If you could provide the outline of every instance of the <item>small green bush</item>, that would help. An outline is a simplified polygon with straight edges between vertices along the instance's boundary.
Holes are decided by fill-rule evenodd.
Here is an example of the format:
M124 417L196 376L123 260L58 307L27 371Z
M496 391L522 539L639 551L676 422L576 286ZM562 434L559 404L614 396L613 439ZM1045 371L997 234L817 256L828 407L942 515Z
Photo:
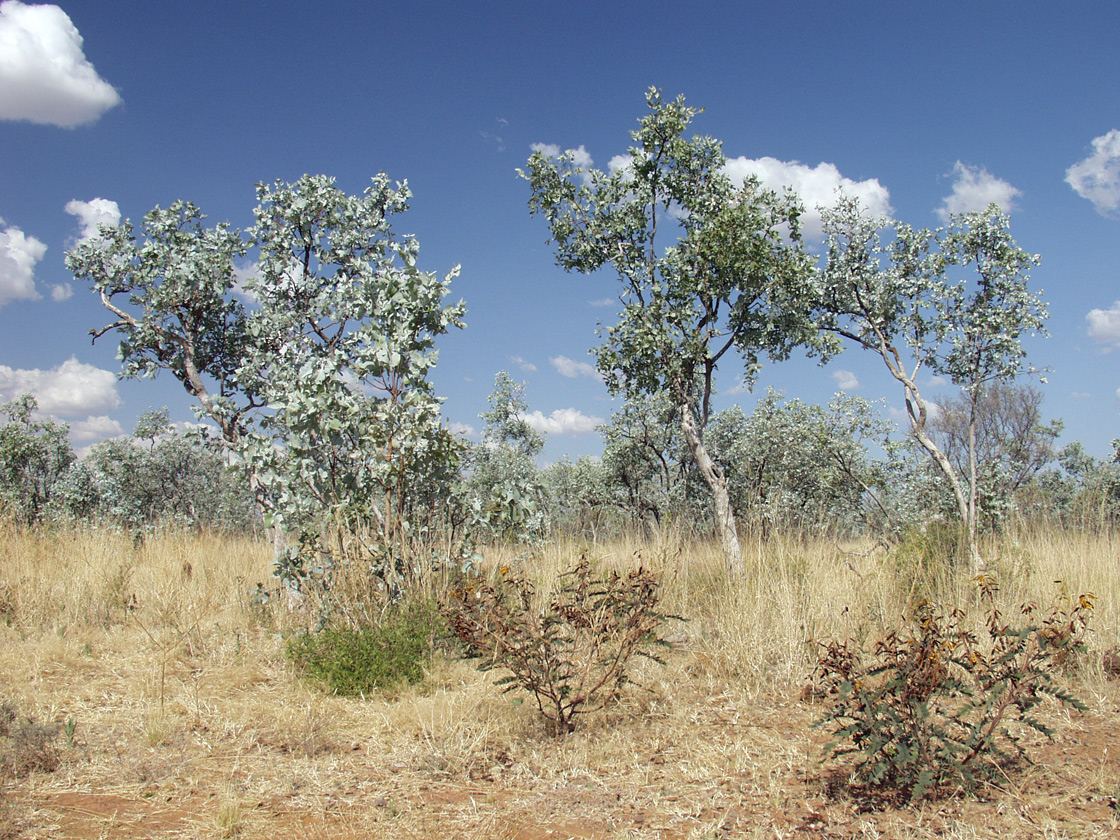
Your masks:
M659 642L656 631L668 617L658 611L660 577L641 566L624 577L614 573L602 578L593 575L586 557L581 557L575 567L561 576L559 589L544 609L539 608L533 583L502 568L499 580L492 585L467 580L452 592L444 607L453 630L472 655L483 657L482 669L503 668L513 672L497 681L507 691L522 689L532 694L542 715L549 721L556 736L574 731L576 715L600 709L615 700L626 683L632 658L637 654L659 661L652 650Z
M360 696L421 681L424 676L424 664L430 659L436 641L447 633L446 626L435 603L415 600L386 612L379 625L358 628L338 627L298 634L288 641L286 655L303 673L323 684L330 693L346 696Z
M831 730L832 739L825 749L829 757L855 756L852 776L857 786L880 795L912 801L930 797L950 784L968 792L1005 772L1008 760L1028 757L1020 738L1025 725L1051 738L1052 733L1035 714L1047 696L1081 711L1086 707L1057 683L1058 674L1069 667L1084 647L1083 639L1093 605L1093 595L1082 595L1075 601L1060 589L1047 615L1039 623L1033 619L1037 608L1027 603L1019 609L1026 622L1017 628L1005 621L994 601L998 588L993 578L977 577L987 632L978 636L966 628L966 614L958 608L949 611L928 602L920 605L911 624L880 639L870 654L854 641L821 645L815 675L815 693L825 696L826 710L817 725Z

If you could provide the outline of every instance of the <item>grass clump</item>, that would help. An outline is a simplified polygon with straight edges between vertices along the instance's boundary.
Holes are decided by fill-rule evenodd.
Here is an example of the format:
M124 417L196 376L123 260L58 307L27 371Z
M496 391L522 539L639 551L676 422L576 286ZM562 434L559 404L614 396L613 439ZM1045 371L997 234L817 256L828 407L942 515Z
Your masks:
M652 657L658 629L668 617L658 611L660 578L642 566L623 576L614 571L605 577L595 577L585 556L559 578L557 592L544 607L539 604L535 587L527 578L510 575L506 566L495 585L469 583L451 593L446 609L453 631L472 653L483 658L483 669L503 668L513 672L497 681L508 691L522 689L532 694L541 712L558 736L574 731L576 715L600 709L616 699L628 679L629 668L634 655Z
M994 600L999 587L993 578L981 576L976 579L985 613L984 630L976 634L969 629L966 612L959 608L948 610L927 601L919 605L913 621L905 628L887 633L868 654L856 642L832 642L821 647L815 673L827 707L818 725L831 729L833 738L825 748L830 757L855 756L851 773L857 787L887 798L902 798L911 802L932 797L950 784L967 793L1005 773L1010 760L1029 759L1021 738L1026 726L1052 738L1052 732L1036 714L1047 696L1081 711L1085 705L1059 685L1057 678L1084 648L1084 639L1094 600L1091 594L1073 600L1060 588L1046 616L1036 621L1036 606L1028 603L1018 609L1025 622L1017 627L1006 621Z
M62 751L59 744L61 727L51 724L43 724L30 717L21 717L12 703L6 700L0 703L0 776L6 775L15 778L23 778L35 772L51 773L58 769L62 762Z
M359 627L339 626L299 634L289 639L286 649L287 656L303 673L320 683L331 693L343 696L364 696L375 692L421 681L424 676L424 666L430 660L436 641L446 634L445 624L434 602L415 599L403 606L391 608L383 614L379 624Z

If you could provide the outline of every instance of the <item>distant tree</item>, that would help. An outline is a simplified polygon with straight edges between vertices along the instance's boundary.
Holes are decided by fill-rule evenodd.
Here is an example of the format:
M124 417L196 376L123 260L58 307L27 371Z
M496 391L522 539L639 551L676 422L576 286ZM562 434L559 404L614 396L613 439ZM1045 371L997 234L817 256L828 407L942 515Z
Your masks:
M542 538L547 529L547 514L536 459L544 446L544 438L524 419L528 410L524 384L517 384L505 370L495 376L494 389L489 398L490 409L480 415L485 422L481 441L470 448L464 463L466 475L460 494L473 516L476 534L481 530L483 538L533 542Z
M521 173L531 184L530 211L545 216L561 267L586 274L610 265L618 275L624 309L617 324L606 329L606 341L596 350L598 365L610 390L628 396L665 394L677 405L682 434L711 494L727 566L732 575L745 571L726 476L703 444L716 368L731 350L743 357L748 375L755 371L761 354L784 359L796 345L812 344L818 336L807 316L812 295L811 262L798 245L800 208L795 199L764 190L752 179L737 189L724 173L725 158L718 140L683 136L698 110L686 106L683 97L668 102L653 88L646 96L649 114L639 121L627 162L607 172L583 168L578 151L551 157L538 150Z
M1046 520L1065 527L1092 531L1113 528L1120 520L1120 463L1113 459L1098 459L1088 454L1081 442L1073 442L1062 448L1057 454L1058 468L1050 468L1040 471L1023 497L1022 505L1027 515Z
M911 434L932 458L949 485L966 532L971 563L978 568L983 564L977 545L977 527L980 516L975 436L976 415L969 417L969 469L962 474L929 434L930 406L918 387L918 373L923 370L942 376L966 392L971 406L978 406L981 392L991 384L1013 380L1026 366L1022 337L1042 332L1047 309L1039 294L1029 289L1029 271L1039 260L1020 249L1010 235L1007 217L994 205L984 212L953 216L948 229L930 232L899 223L891 225L864 215L857 201L847 198L825 214L828 249L827 265L822 274L822 293L816 307L820 327L880 356L893 377L903 386ZM881 229L892 234L889 244L882 243Z
M247 531L259 524L250 490L241 472L231 469L221 448L203 429L177 429L170 423L167 409L143 413L132 437L112 439L95 444L84 459L74 464L61 483L56 510L79 522L110 523L136 531L161 527L181 527L233 531Z
M603 536L613 535L619 532L622 522L612 504L613 495L602 461L585 455L574 461L565 456L540 471L540 480L546 496L550 529L555 533L567 534L594 541Z
M695 470L681 430L678 405L667 393L630 396L600 429L604 442L602 469L607 503L625 513L632 525L644 524L655 531L672 520L686 517L692 500L690 474Z
M993 525L1013 506L1016 495L1027 486L1039 471L1058 456L1053 444L1064 426L1059 419L1045 424L1041 418L1042 392L1032 387L997 381L989 384L973 396L963 390L958 397L943 400L929 425L931 435L960 475L971 476L975 458L975 477L982 515Z
M0 428L0 514L29 525L38 524L47 516L57 484L76 458L70 444L67 425L35 416L39 405L32 395L27 394L0 406L0 414L6 418Z
M840 532L869 528L880 533L891 528L898 514L890 509L884 494L885 465L869 455L869 444L891 451L894 447L889 438L893 424L878 418L871 403L857 397L839 395L827 408L793 399L784 401L780 393L770 390L749 416L736 405L715 415L708 431L714 458L718 459L731 479L736 512L764 533L776 528L814 532Z

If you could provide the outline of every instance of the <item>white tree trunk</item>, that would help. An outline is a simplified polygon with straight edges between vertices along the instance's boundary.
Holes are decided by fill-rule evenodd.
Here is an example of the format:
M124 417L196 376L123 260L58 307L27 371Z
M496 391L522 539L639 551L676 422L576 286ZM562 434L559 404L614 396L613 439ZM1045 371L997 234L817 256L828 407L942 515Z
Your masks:
M712 493L714 510L721 537L721 544L728 572L731 577L738 577L746 572L740 545L726 477L720 467L712 460L705 447L691 407L686 403L680 406L682 431L696 464Z

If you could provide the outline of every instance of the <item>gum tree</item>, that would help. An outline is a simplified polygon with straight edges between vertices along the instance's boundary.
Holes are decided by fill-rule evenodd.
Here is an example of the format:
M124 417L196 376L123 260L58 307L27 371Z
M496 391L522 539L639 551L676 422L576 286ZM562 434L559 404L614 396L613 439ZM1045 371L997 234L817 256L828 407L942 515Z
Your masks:
M977 545L978 505L977 414L986 387L1012 380L1027 368L1023 337L1043 333L1047 308L1040 295L1029 288L1029 271L1040 259L1021 250L1010 235L1008 217L994 205L982 212L953 216L948 228L931 231L869 218L854 200L846 199L824 215L829 248L821 298L816 309L820 327L880 356L892 377L902 385L911 434L932 459L949 485L966 532L970 561L975 570L984 566ZM962 390L969 407L967 430L968 467L963 476L930 434L931 405L919 388L918 377L921 371L944 377Z
M0 517L9 517L24 524L37 525L47 516L60 481L76 458L69 441L68 427L49 418L37 417L38 405L33 395L25 394L0 406L0 415L6 418L0 425Z
M414 237L394 235L390 218L406 209L410 190L380 174L360 196L347 195L325 176L305 176L293 184L259 185L252 241L259 249L257 272L244 286L259 304L246 323L248 342L236 379L246 391L266 394L269 404L240 453L267 487L279 518L300 531L305 550L299 559L302 565L317 553L330 563L357 554L368 558L393 590L409 567L409 518L414 491L426 483L446 483L453 472L457 446L441 419L440 404L427 377L438 358L434 338L461 324L465 306L444 303L457 268L443 278L416 268L419 246Z
M729 353L742 357L749 377L756 369L761 355L784 359L794 346L814 342L816 334L807 316L812 274L810 262L799 246L799 204L790 196L780 196L749 180L738 189L724 173L725 159L720 142L704 136L684 137L697 109L686 106L683 97L667 102L656 88L647 93L648 114L640 120L627 161L608 172L581 167L585 155L578 151L550 156L538 150L521 173L531 184L530 211L547 219L559 266L585 275L609 266L618 276L623 311L617 324L605 329L605 341L596 350L597 364L612 392L633 396L666 393L679 408L679 423L689 451L710 490L727 567L734 576L744 569L726 475L704 445L715 371Z
M361 551L387 561L380 566L392 588L407 560L408 513L411 502L429 485L451 480L456 446L441 422L439 403L426 376L436 361L435 337L462 323L463 305L444 303L457 268L443 278L416 268L419 246L414 237L393 235L391 217L406 210L410 191L380 174L360 196L347 195L325 176L304 176L296 182L257 186L256 224L246 233L222 224L208 229L198 208L182 201L146 215L139 240L128 222L78 246L66 256L69 269L92 286L116 320L92 334L121 333L122 376L153 376L166 369L181 381L253 477L257 497L271 521L299 534L302 553L289 555L294 576L311 556L331 560L354 546L339 542L362 536ZM238 290L233 260L258 248L257 268Z

